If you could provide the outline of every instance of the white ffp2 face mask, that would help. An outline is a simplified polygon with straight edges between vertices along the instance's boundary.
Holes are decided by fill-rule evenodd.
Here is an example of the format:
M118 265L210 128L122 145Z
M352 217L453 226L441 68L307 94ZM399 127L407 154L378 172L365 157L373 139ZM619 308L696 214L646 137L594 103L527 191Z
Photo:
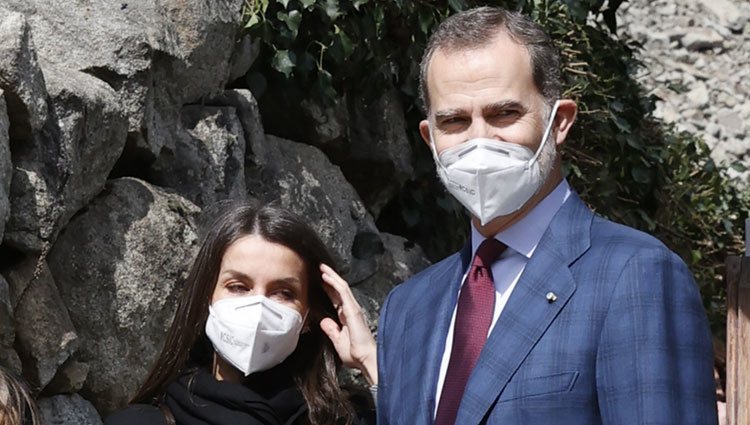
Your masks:
M260 295L232 297L217 301L209 306L209 316L206 323L206 334L212 343L217 354L247 376L252 373L269 369L285 360L296 348L303 323L303 319L297 311Z
M439 176L446 188L469 212L480 220L481 225L485 225L495 218L513 213L521 208L539 189L546 178L539 164L538 157L549 137L559 102L555 102L539 147L535 153L526 147L518 144L485 138L472 139L447 149L438 155L431 129L431 148Z

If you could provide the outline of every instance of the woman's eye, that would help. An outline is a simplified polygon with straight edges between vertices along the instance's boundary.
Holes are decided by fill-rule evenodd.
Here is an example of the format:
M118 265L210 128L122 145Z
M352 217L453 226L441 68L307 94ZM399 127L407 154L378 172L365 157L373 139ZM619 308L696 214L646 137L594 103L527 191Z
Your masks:
M281 300L286 301L291 301L295 299L295 295L293 291L287 290L282 290L274 293L274 297Z
M226 286L230 293L244 293L250 290L249 289L243 284L237 283L233 283Z

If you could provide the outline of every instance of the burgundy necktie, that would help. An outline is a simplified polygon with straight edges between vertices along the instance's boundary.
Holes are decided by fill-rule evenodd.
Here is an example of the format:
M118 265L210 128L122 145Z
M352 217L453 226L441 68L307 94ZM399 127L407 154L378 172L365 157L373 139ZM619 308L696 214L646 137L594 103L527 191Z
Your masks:
M459 406L469 377L477 361L488 334L493 317L495 298L495 291L491 268L492 264L507 246L493 238L484 240L478 249L459 296L450 358L445 378L435 421L435 425L454 425Z

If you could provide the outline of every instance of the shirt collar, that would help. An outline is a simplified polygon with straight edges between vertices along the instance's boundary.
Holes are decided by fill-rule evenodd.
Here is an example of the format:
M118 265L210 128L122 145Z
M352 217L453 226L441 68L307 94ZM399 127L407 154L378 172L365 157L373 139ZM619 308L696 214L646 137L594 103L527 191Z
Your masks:
M495 239L501 241L511 249L523 255L527 258L531 257L553 217L571 194L571 188L564 178L553 191L549 194L522 218L507 228L495 235ZM472 224L472 255L474 255L484 238Z

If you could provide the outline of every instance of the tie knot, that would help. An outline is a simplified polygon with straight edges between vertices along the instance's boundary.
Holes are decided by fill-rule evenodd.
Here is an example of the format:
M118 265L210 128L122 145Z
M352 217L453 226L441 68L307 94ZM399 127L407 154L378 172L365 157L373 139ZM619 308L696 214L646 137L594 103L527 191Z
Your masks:
M475 256L474 263L477 266L489 268L494 261L499 257L506 248L506 245L494 238L489 239L485 239L478 248Z

